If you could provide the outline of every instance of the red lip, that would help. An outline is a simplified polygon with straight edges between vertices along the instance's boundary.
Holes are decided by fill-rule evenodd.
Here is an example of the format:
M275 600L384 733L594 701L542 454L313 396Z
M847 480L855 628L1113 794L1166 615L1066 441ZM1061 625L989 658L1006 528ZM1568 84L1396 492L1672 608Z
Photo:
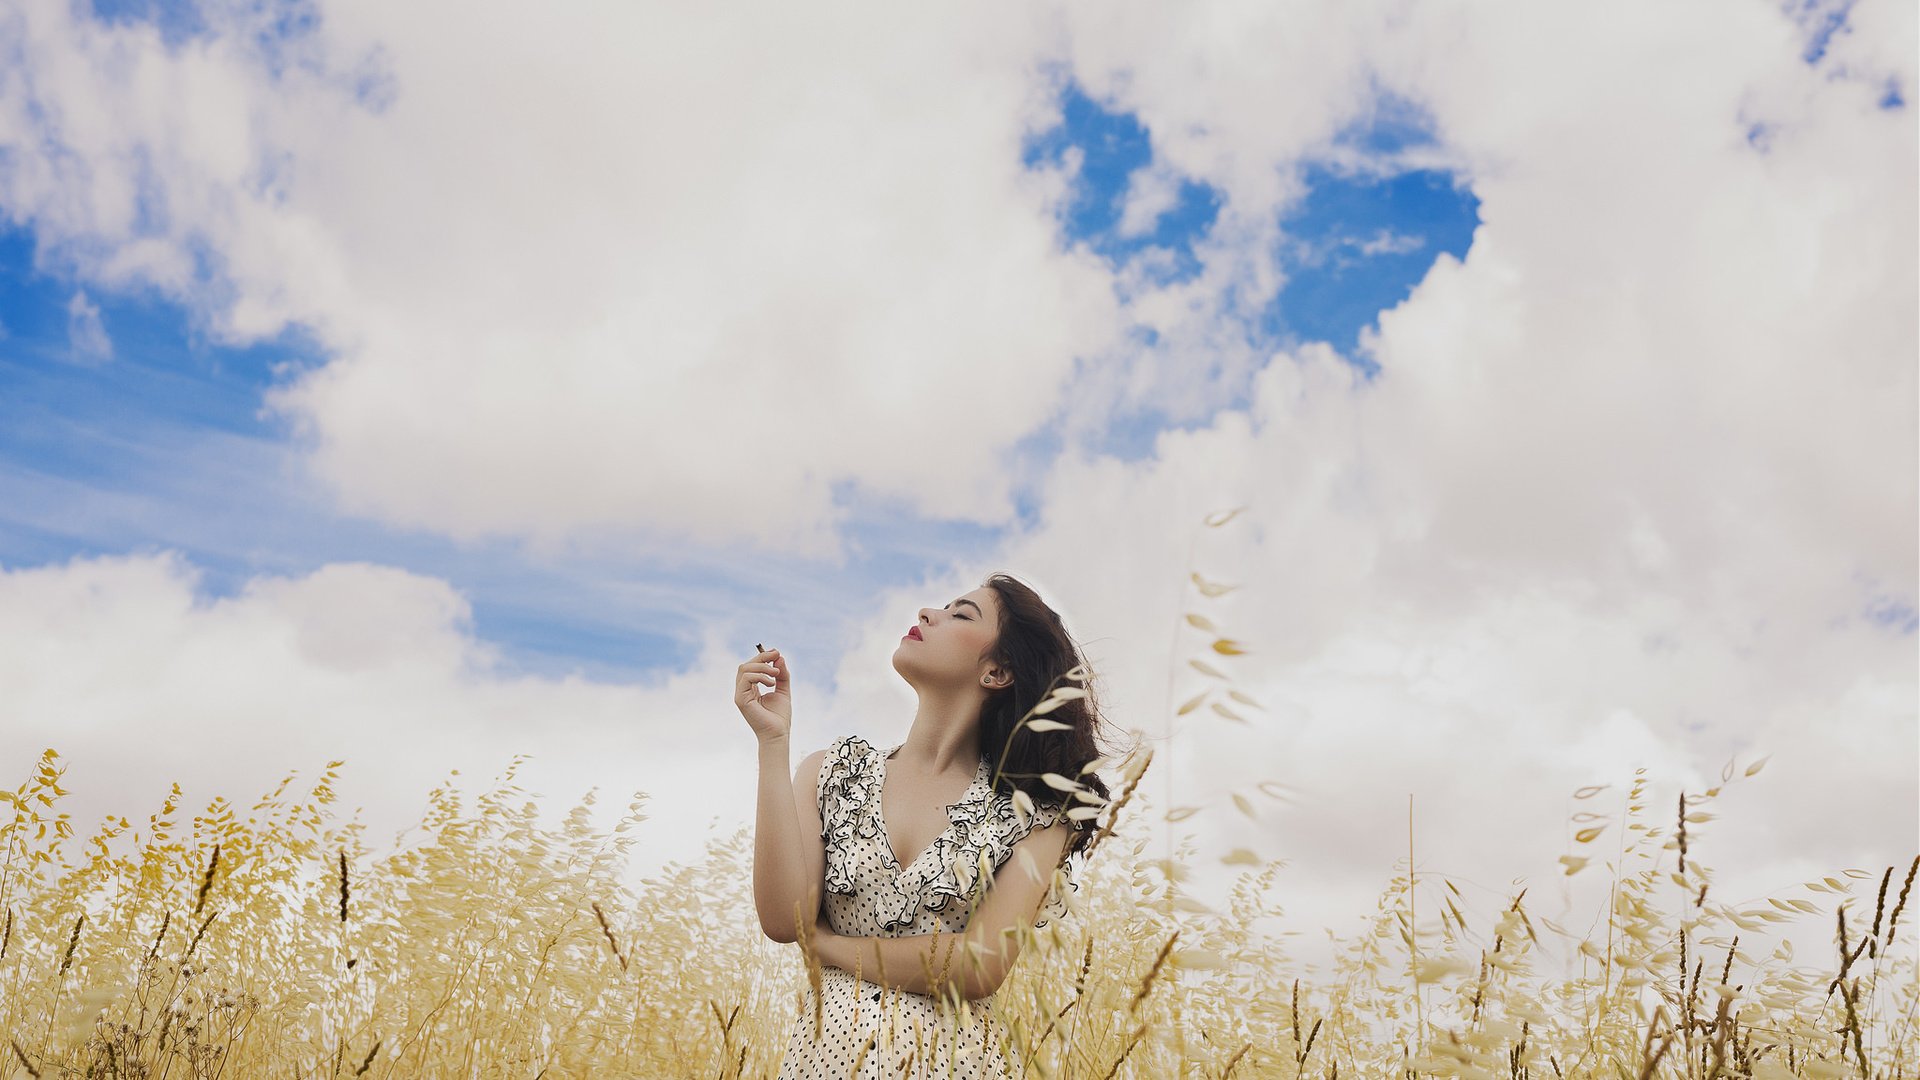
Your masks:
M917 625L913 627L903 636L917 640L922 640L919 628Z

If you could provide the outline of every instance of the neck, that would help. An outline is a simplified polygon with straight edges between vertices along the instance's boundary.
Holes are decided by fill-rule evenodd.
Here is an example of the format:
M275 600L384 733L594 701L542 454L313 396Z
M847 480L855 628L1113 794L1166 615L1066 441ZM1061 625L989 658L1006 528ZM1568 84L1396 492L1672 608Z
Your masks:
M986 697L979 687L949 691L922 689L919 694L919 704L909 732L896 757L915 767L931 773L974 771L982 755L979 738L979 716Z

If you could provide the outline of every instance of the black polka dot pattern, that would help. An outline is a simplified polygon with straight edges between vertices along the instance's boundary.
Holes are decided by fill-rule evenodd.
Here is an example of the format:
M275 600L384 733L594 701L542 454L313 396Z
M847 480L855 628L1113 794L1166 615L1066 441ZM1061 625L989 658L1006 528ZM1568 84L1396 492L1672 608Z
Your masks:
M960 800L948 808L949 827L905 867L900 867L880 817L879 796L887 759L898 747L882 752L857 735L830 743L817 790L826 849L824 906L834 932L852 936L900 936L964 932L984 853L996 871L1030 829L1059 821L1066 807L1042 803L1022 824L1008 795L993 791L986 759ZM947 1007L932 996L891 989L834 967L823 965L818 1038L812 986L801 991L779 1080L896 1080L904 1076L987 1080L1021 1075L1018 1051L1005 1046L1007 1033L990 1011L992 996ZM1070 862L1063 864L1035 922L1040 927L1069 910L1059 884L1077 891Z

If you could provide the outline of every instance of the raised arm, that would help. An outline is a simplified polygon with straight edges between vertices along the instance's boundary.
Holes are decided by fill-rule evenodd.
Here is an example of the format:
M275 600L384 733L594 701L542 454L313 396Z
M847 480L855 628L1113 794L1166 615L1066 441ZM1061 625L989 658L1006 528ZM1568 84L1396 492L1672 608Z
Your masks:
M733 700L757 738L759 759L753 877L754 903L764 933L778 943L796 942L798 928L814 920L820 908L824 866L822 829L814 793L825 750L807 756L795 777L788 777L792 707L791 678L779 649L762 649L737 668ZM759 687L771 684L772 692L762 695Z
M804 923L813 923L820 913L824 868L822 825L815 793L826 750L815 751L804 757L794 775L788 776L789 735L782 734L759 740L759 776L753 874L755 907L765 935L776 943L794 943L797 939L796 904Z

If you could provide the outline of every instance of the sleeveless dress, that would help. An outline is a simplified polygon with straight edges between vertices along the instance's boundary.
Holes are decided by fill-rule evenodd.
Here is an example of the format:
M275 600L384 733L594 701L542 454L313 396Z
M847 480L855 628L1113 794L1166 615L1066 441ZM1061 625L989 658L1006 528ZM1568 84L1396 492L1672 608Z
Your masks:
M996 871L1010 856L1013 845L1035 828L1062 820L1066 807L1041 803L1022 825L1008 795L993 790L988 762L983 757L972 784L947 811L949 827L904 868L898 863L881 816L880 797L887 759L899 745L883 752L858 735L831 742L822 764L817 792L825 851L823 902L828 922L836 933L853 936L957 935L966 929L983 851ZM1005 1029L990 1013L991 995L952 1008L933 996L894 989L823 964L816 1039L815 995L810 983L804 984L778 1080L898 1080L917 1051L910 1076L984 1080L1021 1075L1017 1048L1003 1048ZM1069 911L1064 892L1079 890L1068 859L1059 867L1035 921L1036 929Z

